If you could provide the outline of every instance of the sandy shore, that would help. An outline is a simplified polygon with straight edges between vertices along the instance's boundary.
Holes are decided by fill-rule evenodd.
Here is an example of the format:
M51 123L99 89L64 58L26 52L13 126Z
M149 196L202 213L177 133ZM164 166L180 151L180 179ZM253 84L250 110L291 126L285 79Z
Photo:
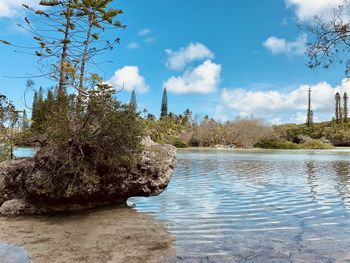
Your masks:
M53 217L38 217L0 218L0 252L4 254L4 245L15 244L30 254L30 262L38 263L73 262L89 262L94 263L117 262L129 263L142 262L168 262L174 260L176 252L172 244L173 238L166 230L163 222L129 208L105 208L105 209L83 213L84 214ZM5 257L12 257L10 252Z

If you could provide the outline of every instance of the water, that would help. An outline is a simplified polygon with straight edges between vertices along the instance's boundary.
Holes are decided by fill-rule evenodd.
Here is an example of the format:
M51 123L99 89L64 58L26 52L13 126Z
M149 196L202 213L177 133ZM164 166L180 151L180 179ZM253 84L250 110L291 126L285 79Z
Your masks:
M334 262L350 262L350 149L345 149L327 151L287 151L243 150L217 151L181 150L178 154L178 166L168 189L158 197L146 198L133 198L128 201L134 203L138 211L147 213L165 222L169 231L175 238L177 261L186 262L234 262Z
M31 147L16 147L14 150L14 155L17 157L30 157L34 156L34 155L36 151L36 149Z
M350 149L343 149L320 151L230 150L178 150L178 165L168 189L158 197L146 198L131 198L128 203L135 203L137 208L109 208L70 216L5 219L0 219L0 258L5 254L14 262L30 258L35 262L218 262L350 262ZM31 156L35 149L17 149L17 156ZM72 248L66 250L66 243Z

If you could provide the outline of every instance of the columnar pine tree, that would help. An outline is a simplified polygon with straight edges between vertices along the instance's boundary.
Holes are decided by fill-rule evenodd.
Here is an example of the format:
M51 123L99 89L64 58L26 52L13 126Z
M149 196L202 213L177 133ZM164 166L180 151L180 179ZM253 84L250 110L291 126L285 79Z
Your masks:
M26 111L27 110L23 110L22 117L22 131L24 131L28 129L29 128L29 124L28 117Z
M168 115L168 107L167 92L166 88L164 88L162 100L161 109L161 118L169 116Z
M313 122L313 113L311 107L311 92L312 92L311 88L309 88L308 93L308 104L307 119L307 126L310 127L312 126Z
M35 91L34 94L32 109L32 119L34 122L37 118L39 109L39 95L37 91Z
M340 123L344 122L343 121L343 107L340 107L339 112Z
M336 123L340 123L341 121L341 109L340 111L341 105L341 97L338 91L335 96L335 117Z
M346 92L345 91L343 98L343 106L344 116L343 116L345 124L347 121L348 123L348 96Z
M133 90L131 96L129 104L135 111L137 108L137 102L135 90Z

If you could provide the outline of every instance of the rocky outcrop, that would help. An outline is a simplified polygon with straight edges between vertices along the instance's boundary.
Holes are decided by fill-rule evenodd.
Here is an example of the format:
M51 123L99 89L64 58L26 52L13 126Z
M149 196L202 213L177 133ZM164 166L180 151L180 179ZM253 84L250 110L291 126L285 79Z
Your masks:
M128 169L121 167L116 170L112 170L107 173L100 172L92 174L88 176L76 176L69 174L64 174L64 176L59 176L50 169L52 163L56 163L54 151L48 147L44 147L38 152L34 158L26 158L2 162L0 164L0 215L42 214L59 213L87 209L112 204L118 204L126 202L127 198L138 196L147 196L159 195L167 186L171 178L172 172L176 165L176 150L173 146L154 143L149 137L143 141L144 149L138 162L136 168Z

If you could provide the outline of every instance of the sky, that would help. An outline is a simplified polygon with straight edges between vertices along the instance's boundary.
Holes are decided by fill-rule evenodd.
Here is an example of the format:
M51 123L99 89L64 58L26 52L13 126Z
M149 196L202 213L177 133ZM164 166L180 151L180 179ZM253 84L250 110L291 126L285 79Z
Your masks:
M334 96L336 92L350 91L350 81L346 80L343 66L312 70L305 66L308 60L304 52L309 36L298 27L298 23L317 15L326 20L332 8L343 1L341 0L172 0L114 0L112 6L124 10L120 20L128 29L106 33L113 37L121 37L121 43L112 51L101 56L100 61L112 61L101 65L102 69L98 73L110 84L116 86L124 85L124 90L115 95L124 102L128 102L133 88L136 92L139 111L145 109L159 117L163 90L165 86L168 91L169 111L179 114L189 108L195 116L207 115L221 121L233 120L239 117L255 117L272 124L289 123L303 123L306 119L307 91L311 87L313 91L313 106L315 121L330 120L333 116ZM4 93L20 108L25 108L24 102L31 103L31 92L24 97L26 80L29 75L39 74L40 69L34 56L16 52L12 47L0 46L0 93ZM32 36L15 25L22 22L26 12L21 7L22 2L36 6L39 0L0 0L0 38L27 45L35 44ZM44 78L35 78L36 87L50 88L52 83Z

